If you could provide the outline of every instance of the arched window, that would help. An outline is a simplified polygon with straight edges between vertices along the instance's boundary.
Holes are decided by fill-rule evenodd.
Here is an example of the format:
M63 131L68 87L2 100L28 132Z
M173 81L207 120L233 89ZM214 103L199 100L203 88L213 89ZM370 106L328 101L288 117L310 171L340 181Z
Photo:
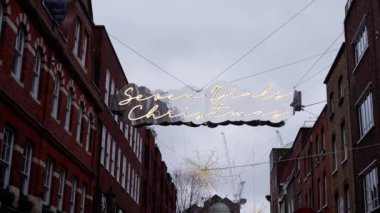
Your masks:
M25 43L25 39L26 35L25 31L23 27L20 27L18 31L16 40L15 49L15 55L13 72L14 76L17 80L20 80L21 78L21 73L23 60L23 56Z
M34 60L34 65L33 72L32 83L31 92L34 99L38 99L39 87L40 77L42 61L41 51L38 49L36 52Z

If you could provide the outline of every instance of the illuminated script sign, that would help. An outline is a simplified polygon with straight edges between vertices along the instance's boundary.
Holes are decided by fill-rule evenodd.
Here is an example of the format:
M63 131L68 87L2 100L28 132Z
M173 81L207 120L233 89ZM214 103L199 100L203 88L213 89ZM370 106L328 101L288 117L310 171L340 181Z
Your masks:
M195 92L189 88L183 88L182 90L165 92L161 91L151 91L146 87L129 84L124 87L119 94L114 95L112 101L112 111L123 117L123 121L133 126L166 125L185 125L193 127L201 126L214 127L221 125L246 125L255 126L266 125L274 127L279 127L284 125L284 118L290 114L291 110L289 103L293 93L282 93L271 84L266 85L255 92L251 92L240 89L235 86L231 87L228 83L220 82L213 85L206 89L199 92Z

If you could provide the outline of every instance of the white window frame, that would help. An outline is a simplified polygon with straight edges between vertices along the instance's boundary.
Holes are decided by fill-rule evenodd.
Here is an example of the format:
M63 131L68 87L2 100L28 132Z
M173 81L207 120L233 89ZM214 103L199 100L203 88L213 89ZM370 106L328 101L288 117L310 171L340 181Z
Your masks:
M143 145L143 141L142 137L140 137L139 152L139 158L140 164L142 161L142 157Z
M134 183L135 179L135 172L133 168L132 167L131 178L131 190L130 194L133 199L134 199L135 181Z
M21 74L23 61L24 51L26 40L25 42L26 36L26 32L23 26L21 26L18 30L15 46L15 55L14 64L12 72L16 80L20 81L21 79Z
M129 133L129 144L132 149L133 136L134 130L134 129L131 125L129 129L130 130Z
M121 180L121 185L123 189L127 188L125 187L126 179L126 175L127 161L126 157L123 155L122 165Z
M89 37L87 33L84 33L83 45L82 50L81 61L81 65L84 67L86 67L87 56L88 40Z
M109 106L109 102L110 90L110 73L108 69L106 71L105 86L104 99L104 103L108 106Z
M81 31L81 23L79 19L77 19L77 21L76 25L74 38L73 53L77 56L78 56L79 50L80 35Z
M378 171L377 164L374 164L377 166L374 166L368 171L364 174L362 178L363 182L363 196L364 200L365 212L371 212L376 209L380 208L379 192L379 188Z
M71 213L75 213L76 207L76 202L77 186L77 179L75 178L73 178L72 182L72 186L70 200L70 211Z
M140 200L141 186L141 177L139 177L138 182L138 193L139 191L137 199L137 203L140 204Z
M106 148L107 146L106 153L106 170L109 171L110 171L110 158L111 150L112 140L111 135L109 132L107 138L107 143Z
M88 123L86 137L86 141L85 150L89 152L92 152L90 151L92 136L92 127L94 120L92 119L94 119L92 114L90 113L88 117L89 119L88 118Z
M53 170L53 162L51 159L47 159L45 169L44 187L43 200L42 198L43 204L47 205L50 203L51 185L52 176Z
M335 173L338 169L338 164L337 149L337 143L334 137L332 140L332 146L333 162L333 173Z
M365 17L359 27L354 37L353 45L354 49L355 65L358 65L364 55L366 51L369 46L368 39L368 28L365 22L366 22L366 17Z
M122 133L124 130L124 124L122 120L122 118L121 118L119 123L119 127Z
M20 190L22 194L27 195L28 193L30 179L31 167L32 155L33 151L32 146L30 143L26 143L23 152L23 161L24 161L22 173L22 181L21 185Z
M101 148L100 159L101 166L102 164L104 167L105 161L105 154L107 135L107 131L104 125L102 128Z
M344 191L345 195L344 194L345 198L345 200L346 206L345 204L346 212L349 213L351 212L350 202L350 198L349 189L348 187L346 188L345 189L345 193Z
M116 149L116 141L113 141L112 147L111 160L111 171L110 171L112 176L115 177L115 165Z
M111 79L110 95L110 97L109 101L108 106L111 106L112 98L112 97L115 93L115 83L113 79ZM114 117L114 118L116 122L116 115L117 117L116 113Z
M12 165L13 148L14 144L15 137L15 133L14 129L8 126L5 126L4 128L2 145L1 149L0 164L5 167L4 172L2 175L1 179L3 180L3 184L4 185L0 186L1 188L5 188L9 186L10 176L10 172Z
M86 197L87 189L86 185L83 185L82 188L82 193L80 207L80 213L84 213L85 211Z
M55 77L55 84L53 94L52 114L51 114L53 118L58 119L58 117L59 101L60 95L61 81L61 77L57 74Z
M339 207L338 212L341 213L345 213L344 208L344 201L343 196L340 196L339 199Z
M64 129L68 132L70 132L71 115L73 102L74 95L72 90L70 89L68 93L66 104L65 111L66 109L65 116L65 122Z
M131 182L130 184L131 180L131 172L132 168L131 170L131 165L132 164L128 163L128 167L127 182L127 192L129 195L131 191L130 188Z
M82 102L79 106L78 118L77 123L77 128L76 141L81 144L82 143L81 139L82 133L82 127L83 117L84 109L84 105Z
M344 121L341 125L341 137L343 149L342 162L345 162L347 160L348 156L348 151L347 136L346 125Z
M39 87L40 77L42 65L42 54L40 49L38 48L36 51L34 59L33 75L32 80L32 84L31 91L32 97L36 100L38 99Z
M136 155L136 146L138 133L136 128L133 130L135 131L134 135L133 144L133 151Z
M366 91L366 92L362 94L366 96L364 97L363 95L360 99L360 103L357 106L357 110L359 122L359 128L360 138L363 138L370 130L374 125L374 116L373 105L372 92L370 91Z
M129 127L127 123L125 123L124 126L124 133L125 139L128 139L129 129Z
M138 179L138 175L136 171L135 176L135 196L134 197L136 202L137 200L137 192L138 186L137 188Z
M121 150L122 149L118 148L117 156L116 171L116 180L119 184L120 182L120 171L121 167L120 169L121 165Z
M58 184L57 203L57 209L60 211L64 210L63 209L64 194L66 177L66 170L64 169L62 169L60 175Z

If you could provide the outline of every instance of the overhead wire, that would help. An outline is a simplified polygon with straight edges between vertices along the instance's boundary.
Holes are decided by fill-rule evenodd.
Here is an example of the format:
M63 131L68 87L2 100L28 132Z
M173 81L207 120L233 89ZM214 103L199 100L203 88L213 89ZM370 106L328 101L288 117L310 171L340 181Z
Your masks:
M321 103L325 103L327 101L325 100L323 101L321 101L310 104L306 105L303 105L303 107L306 107L316 105Z
M343 34L343 32L341 32L328 47L324 52L323 54L319 56L316 60L311 66L298 81L294 86L295 89L302 81L306 76L306 75L310 73L310 72L319 62L323 57L331 48L338 40Z
M307 57L282 65L272 68L259 72L255 73L230 81L229 82L233 83L239 81L247 79L260 75L275 71L282 68L297 64L313 59L322 55L327 54L325 53L321 53L319 54ZM336 48L329 51L326 53L334 52L339 49Z
M298 84L298 86L300 86L304 84L305 83L318 75L332 66L332 64L330 64L326 66L321 69L317 72L315 73L311 76Z
M205 88L217 79L222 75L228 71L234 66L246 57L257 48L269 39L293 20L309 7L317 0L312 0L305 6L298 11L292 16L288 19L282 24L270 33L250 49L241 56L238 58L231 64L214 77L203 86L199 89L202 90Z
M192 87L190 86L186 83L172 74L168 71L162 67L145 56L137 51L133 48L121 40L119 39L115 36L109 33L108 34L108 35L130 50L131 51L144 60L155 67L159 70L163 72L171 77L185 86L194 91L197 91Z
M179 157L183 159L184 159L187 158L182 155L178 153L178 152L171 148L171 147L161 140L157 138L155 139L161 143L159 144L161 144L167 148L169 150L175 154Z
M300 157L290 158L273 161L273 163L287 162L288 161L300 160L313 157L320 157L323 155L340 153L341 152L345 152L345 150L338 150L340 151L330 152L325 152L321 154L307 155ZM264 162L260 162L248 164L237 165L229 167L228 166L224 167L210 168L207 169L211 170L222 170L239 168L250 167L258 166L272 163L267 161L266 161ZM375 144L371 145L356 147L348 149L347 150L347 151L351 151L365 149L369 148L380 147L380 142L379 144Z

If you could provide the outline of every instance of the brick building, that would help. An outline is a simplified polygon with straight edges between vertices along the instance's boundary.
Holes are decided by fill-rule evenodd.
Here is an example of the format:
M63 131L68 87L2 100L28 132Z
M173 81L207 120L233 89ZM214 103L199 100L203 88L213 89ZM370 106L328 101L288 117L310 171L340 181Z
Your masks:
M379 170L380 148L380 109L380 48L379 40L380 18L380 2L375 0L362 1L356 0L355 1L349 0L346 6L346 15L344 23L345 31L347 67L350 95L351 122L354 163L354 173L356 189L356 208L357 212L380 212L379 187Z
M308 128L304 127L300 129L291 148L272 149L270 156L271 168L270 180L271 182L271 195L266 197L271 204L271 212L293 212L303 208L313 209L316 212L331 212L332 189L331 163L331 155L325 154L330 152L331 148L330 141L328 137L329 134L327 108L325 107L312 128Z
M332 209L336 212L350 212L355 209L355 191L352 148L351 123L349 102L350 94L348 85L345 44L342 45L332 66L325 79L326 89L328 100L329 124L332 152L332 159L331 159L333 195Z
M105 210L119 212L151 212L146 205L154 200L140 199L149 197L148 193L155 191L155 199L161 212L175 212L176 190L166 169L165 164L161 161L150 164L147 150L154 149L153 157L160 155L151 130L146 128L134 128L123 123L117 116L112 114L108 108L111 96L127 82L126 78L104 27L94 25L91 1L79 0L66 1L48 0L25 1L17 0L5 0L0 3L0 141L1 148L0 163L0 211L30 212L92 212ZM143 181L154 188L160 186L159 190L151 190L142 185ZM148 179L153 166L156 177Z
M37 212L61 210L76 212L92 211L97 163L96 152L97 128L96 124L97 114L101 109L97 96L96 90L92 85L92 65L90 56L91 48L92 13L90 3L86 1L60 2L62 10L55 10L55 5L48 1L2 1L0 12L1 21L0 54L1 59L0 86L0 101L1 157L0 183L2 197L14 197L13 201L3 202L1 208L5 209L24 208L33 209Z
M284 161L284 159L294 159L299 158L303 143L306 139L307 135L309 134L310 128L301 128L298 133L294 142L291 148L276 148L271 150L270 157L270 172L271 170L270 179L270 189L271 195L266 199L270 200L271 206L271 212L291 211L295 210L301 202L296 200L302 197L297 197L302 190L302 185L296 184L300 179L300 175L301 171L300 162L296 160Z

